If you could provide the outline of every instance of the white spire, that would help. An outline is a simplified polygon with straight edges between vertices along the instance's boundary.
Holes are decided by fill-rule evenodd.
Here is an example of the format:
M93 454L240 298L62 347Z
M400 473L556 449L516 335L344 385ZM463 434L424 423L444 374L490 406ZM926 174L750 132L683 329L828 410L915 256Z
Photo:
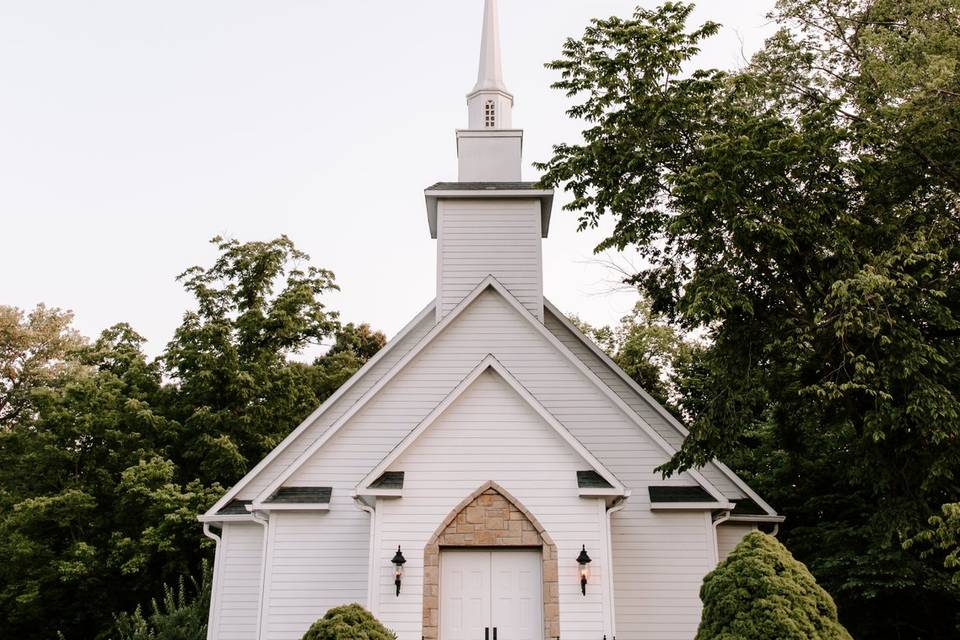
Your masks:
M512 116L513 96L508 91L503 81L499 25L499 14L496 0L485 0L484 14L480 58L477 84L468 96L469 118L469 129L509 129L512 125Z
M485 0L485 6L478 77L477 83L472 93L487 90L508 92L503 82L498 8L496 0Z

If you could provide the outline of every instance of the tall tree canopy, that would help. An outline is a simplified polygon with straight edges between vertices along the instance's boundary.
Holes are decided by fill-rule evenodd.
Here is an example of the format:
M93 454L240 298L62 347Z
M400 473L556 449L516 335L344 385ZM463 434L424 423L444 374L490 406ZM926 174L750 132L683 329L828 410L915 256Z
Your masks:
M163 584L177 584L184 574L200 575L201 562L213 552L195 521L223 492L384 345L386 339L367 325L342 325L322 300L335 287L332 273L312 267L287 237L268 242L244 243L215 239L220 255L211 267L192 267L181 279L196 300L161 357L153 361L143 353L144 339L126 324L117 324L89 343L70 328L70 314L39 307L30 314L0 306L0 513L0 617L3 635L27 640L49 640L61 633L66 640L125 637L144 619L121 615L114 630L114 615L164 596ZM306 347L323 342L333 346L312 365L294 360ZM154 618L175 630L180 610L166 618L155 612Z
M941 567L902 551L900 538L924 527L927 518L960 496L960 262L958 199L960 187L960 0L780 0L772 17L782 28L744 68L734 72L687 68L701 41L718 31L714 23L687 30L690 5L670 2L655 10L638 9L632 18L596 20L549 66L562 74L555 86L577 99L569 114L584 121L583 143L558 145L543 167L545 184L567 188L583 229L611 216L615 230L597 249L638 248L646 266L629 280L651 298L654 309L686 330L703 329L710 344L688 368L680 385L692 433L682 450L663 470L669 473L697 466L716 456L733 463L788 515L786 541L837 598L842 616L857 638L949 638L959 632L960 597Z

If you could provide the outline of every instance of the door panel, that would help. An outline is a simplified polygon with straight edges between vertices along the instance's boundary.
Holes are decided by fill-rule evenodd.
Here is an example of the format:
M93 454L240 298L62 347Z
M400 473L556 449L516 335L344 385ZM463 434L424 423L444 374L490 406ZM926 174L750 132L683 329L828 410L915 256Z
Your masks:
M524 550L496 551L492 553L492 570L494 586L492 597L492 625L498 629L497 640L538 640L543 637L542 614L542 581L541 577L542 563L540 553L536 551Z
M493 630L497 629L496 640L538 640L542 638L542 564L540 551L523 549L519 550L444 550L441 555L440 640L486 640L486 629L490 630L489 640L493 640Z
M490 551L444 551L441 557L441 576L440 587L441 591L440 614L441 631L440 636L443 640L483 640L485 628L490 627Z

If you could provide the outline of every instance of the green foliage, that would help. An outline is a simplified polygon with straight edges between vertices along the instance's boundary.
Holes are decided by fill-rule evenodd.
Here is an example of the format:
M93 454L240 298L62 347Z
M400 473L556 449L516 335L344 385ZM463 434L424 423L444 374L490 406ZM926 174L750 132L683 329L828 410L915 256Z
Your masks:
M195 518L224 493L220 482L232 482L371 357L386 341L366 325L342 327L318 299L334 287L332 274L302 265L308 259L285 238L267 243L217 242L222 254L211 268L192 268L183 279L197 301L160 359L150 360L143 352L143 338L124 323L107 329L93 342L84 341L69 327L70 315L40 307L31 314L0 307L0 406L0 513L0 614L7 636L30 640L110 637L114 612L127 611L160 595L162 584L175 584L182 575L194 575L212 552L212 543L201 535ZM172 635L184 610L206 608L203 598L186 607L162 605L149 616L119 618L128 627L159 638L192 637ZM295 362L291 356L324 339L332 339L334 347L314 364ZM183 588L174 591L174 603L183 601Z
M173 405L174 415L194 437L188 448L191 458L189 468L196 477L230 483L238 479L281 441L291 425L306 416L316 402L305 367L289 361L289 357L333 334L338 327L337 314L327 311L321 300L322 295L337 289L331 272L300 264L307 259L285 236L270 242L241 243L214 238L221 255L210 268L194 266L179 277L187 290L195 296L197 309L186 313L164 355L164 363L179 388Z
M83 345L82 339L75 331L69 330L72 314L56 309L49 309L41 305L28 315L16 308L0 305L0 428L14 421L25 411L29 411L32 390L52 382L65 373L69 365L68 357Z
M706 576L700 593L704 608L696 640L768 640L772 638L783 640L851 640L851 636L838 621L836 607L830 595L818 585L806 567L795 559L776 539L758 532L747 535L728 557L712 572Z
M924 557L936 556L940 554L945 555L943 562L945 568L953 572L953 581L960 586L960 502L943 505L941 514L932 516L929 521L930 528L922 531L912 538L906 541L904 547L909 548L916 546L926 548L923 552Z
M676 373L687 367L700 347L697 342L683 334L668 323L662 315L653 313L649 300L638 301L630 314L624 317L616 327L593 327L576 317L570 318L577 328L606 351L614 362L656 400L672 408L678 394L675 382Z
M207 632L208 616L211 593L212 577L208 562L204 562L201 567L201 580L199 584L191 577L187 588L187 581L181 576L175 589L163 584L163 595L159 604L155 598L151 602L149 615L144 615L143 608L139 606L131 613L123 613L115 617L115 632L110 640L205 640Z
M331 609L307 631L301 640L395 640L396 636L388 630L366 610L358 604L352 604Z
M679 454L661 470L672 474L718 457L729 463L789 517L783 538L837 598L843 618L858 638L948 638L960 633L960 593L942 567L903 550L899 541L925 528L928 518L960 495L960 220L960 0L780 0L772 17L782 28L744 68L733 72L687 68L700 42L717 30L711 23L688 31L689 5L670 2L654 10L638 9L631 19L596 20L549 66L562 74L555 86L579 101L569 114L584 121L583 144L557 146L545 169L544 184L567 188L583 229L611 216L614 230L598 249L637 248L647 267L629 279L679 330L702 332L709 345L678 370L677 389L692 432Z

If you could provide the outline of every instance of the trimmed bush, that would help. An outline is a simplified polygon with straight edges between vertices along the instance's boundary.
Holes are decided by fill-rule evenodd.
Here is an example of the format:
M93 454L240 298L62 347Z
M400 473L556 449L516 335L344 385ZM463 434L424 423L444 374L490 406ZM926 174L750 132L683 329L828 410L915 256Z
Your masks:
M758 532L747 535L730 555L712 572L706 576L700 593L704 606L704 614L695 640L852 640L850 635L838 621L837 609L830 595L818 585L806 566L795 559L785 547L772 537Z
M396 636L386 628L364 608L356 603L331 609L307 631L301 640L395 640Z

